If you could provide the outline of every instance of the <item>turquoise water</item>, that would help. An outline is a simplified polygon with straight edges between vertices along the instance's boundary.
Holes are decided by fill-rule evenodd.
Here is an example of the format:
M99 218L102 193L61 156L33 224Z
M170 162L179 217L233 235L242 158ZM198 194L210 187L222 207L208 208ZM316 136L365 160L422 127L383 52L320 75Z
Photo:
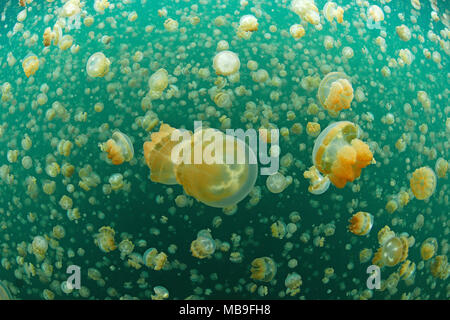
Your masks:
M322 11L326 1L315 1L323 26L320 31L293 12L286 1L251 1L244 7L236 1L113 1L103 14L96 11L92 2L85 1L80 13L80 25L62 28L62 35L71 35L73 43L65 51L53 43L46 48L42 41L45 28L53 30L65 2L32 1L22 28L14 24L21 9L16 2L3 2L5 18L0 25L0 85L10 84L10 93L3 92L1 120L0 240L1 254L0 280L16 299L151 299L156 286L166 287L170 299L449 299L449 277L435 277L431 271L437 257L424 262L419 251L426 238L434 237L439 245L434 256L447 256L449 227L449 176L438 177L434 193L426 200L417 200L410 189L410 178L416 169L427 165L434 170L438 158L449 160L448 55L450 51L449 30L444 22L448 9L444 2L433 9L428 1L421 0L421 10L415 10L409 1L369 1L368 5L377 5L385 12L378 28L367 22L367 7L360 1L334 1L345 10L343 24L327 22ZM220 119L226 115L231 129L269 127L290 129L289 138L280 137L280 159L291 153L293 159L289 165L282 161L280 172L293 180L281 193L273 194L266 186L266 176L259 175L252 193L236 205L235 212L207 206L186 194L181 185L168 186L150 181L142 146L164 122L173 127L194 130L194 120L201 120L204 127L225 129ZM359 126L376 162L362 169L361 176L341 189L332 186L322 195L311 195L303 172L313 165L311 156L316 138L307 133L307 122L319 123L322 130L335 121L350 121ZM359 252L366 247L374 253L379 249L377 234L386 224L397 235L410 239L407 259L416 264L415 274L408 280L392 281L403 262L381 268L381 289L369 290L366 284L368 262L360 263ZM350 108L333 117L323 108L317 96L319 82L328 72L341 71L349 77L354 95ZM231 98L231 107L218 107L208 92L226 78L215 75L213 61L220 40L225 40L240 60L239 81L229 77L223 89ZM109 161L98 145L108 140L116 128L131 138L134 149L134 160L115 166ZM133 255L121 255L120 248L104 253L95 242L95 236L104 225L115 230L115 245L128 238L134 245ZM204 259L193 257L190 248L199 231L208 228L216 242L215 253ZM251 279L251 262L258 257L270 257L276 263L277 272L269 283ZM151 107L143 108L149 100L149 77L162 67L168 71L169 83L161 98L151 101ZM349 218L359 210L373 214L373 226L368 236L358 236L348 232ZM168 254L163 270L154 270L141 260L138 267L127 262L133 257L139 259L149 247ZM104 77L92 78L87 74L86 64L90 56L101 51L110 61L109 71ZM67 280L66 268L71 265L81 266L81 288L65 294L60 285ZM240 17L248 14L256 15L259 25L248 40L240 38L237 33ZM27 79L21 62L30 52L39 57L39 69ZM88 191L82 188L80 170L88 164L99 179ZM408 203L390 214L385 205L401 191L407 192L410 198ZM294 272L302 277L300 291L291 297L286 291L285 278ZM74 166L74 174L66 177L62 171L52 178L45 168L55 161L61 168L66 162ZM32 243L37 235L46 238L49 245L42 261L33 252ZM268 73L269 79L263 83L255 82L247 62L252 60ZM271 225L280 220L293 232L280 239L272 236ZM63 195L72 198L72 208L79 208L80 219L70 219L71 213L59 203ZM109 178L116 173L122 174L125 185L119 191L110 190ZM408 49L415 56L410 65L399 66L399 49ZM298 22L304 26L305 36L297 40L290 35L289 28ZM408 27L412 35L410 41L402 41L395 30L401 23ZM73 142L69 155L60 154L58 145L62 139ZM171 32L165 29L164 22L169 18L178 21L178 30ZM418 91L425 91L431 103L429 109L418 101ZM56 225L65 229L65 236L58 240L53 231ZM402 134L407 146L401 153L395 146ZM159 120L156 126L141 125L143 117ZM353 58L343 58L343 47L353 48ZM50 181L55 183L54 192L47 195L44 185ZM189 200L185 208L174 200L183 195ZM333 46L327 50L324 44L325 36L332 36ZM26 170L22 160L26 155L32 159L32 166ZM22 142L27 134L33 145L27 151ZM199 68L208 68L210 75L205 78L199 77ZM385 39L386 50L377 45L377 36ZM51 275L43 271L42 264L54 266ZM291 129L295 122L302 126L300 135ZM333 276L324 277L326 268L334 268ZM439 21L432 21L431 12L436 9ZM390 68L390 76L383 76L381 68ZM93 107L98 103L104 104L101 113ZM288 111L295 113L295 119L288 120ZM427 59L424 49L435 55ZM237 252L242 258L230 262ZM157 14L164 7L168 16ZM18 150L17 161L13 155L11 150ZM137 20L131 19L133 10L137 13ZM423 216L422 226L415 222ZM66 111L56 111L61 104ZM294 211L300 220L292 219ZM310 86L303 85L312 78Z

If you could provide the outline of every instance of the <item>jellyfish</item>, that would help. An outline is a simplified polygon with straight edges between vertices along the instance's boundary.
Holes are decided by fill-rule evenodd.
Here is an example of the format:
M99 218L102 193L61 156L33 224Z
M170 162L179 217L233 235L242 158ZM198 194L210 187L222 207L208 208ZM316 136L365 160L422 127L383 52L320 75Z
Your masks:
M318 92L318 98L322 106L327 110L329 114L334 116L338 114L343 109L349 109L354 96L353 93L353 89L348 76L341 72L331 72L326 75L322 80L319 85Z
M179 184L183 186L185 192L206 205L219 208L231 207L246 197L253 187L257 176L257 166L256 157L251 148L243 141L233 136L225 134L215 129L199 129L193 134L187 131L183 132L163 124L158 132L151 135L151 142L144 142L144 155L150 170L150 180L166 184Z
M435 174L433 170L426 166L417 169L413 172L412 177L410 180L410 187L415 197L419 200L424 200L430 197L434 192L436 188L436 183L437 179Z
M369 7L367 12L369 17L370 18L374 21L376 22L383 21L384 19L384 14L382 10L379 6L375 5L373 5Z
M97 52L90 56L90 57L87 62L86 67L86 71L90 77L104 77L109 71L109 67L111 63L109 59L101 52Z
M444 159L442 157L437 159L435 166L435 171L438 177L441 178L445 178L448 170L449 165L448 161Z
M260 257L262 258L257 258L252 261L251 266L251 279L259 280L265 282L269 282L273 279L276 274L277 271L277 267L273 259L272 259L268 257Z
M305 34L306 33L304 27L300 24L295 24L291 26L289 30L291 35L294 39L298 39L302 38Z
M323 8L323 11L325 18L331 23L335 18L338 23L342 23L343 19L344 9L336 4L336 3L330 1L325 4Z
M287 288L286 293L292 296L294 296L300 292L300 287L302 284L302 279L300 275L295 272L288 274L285 280L285 284L286 288Z
M213 67L217 75L221 75L226 76L233 74L239 71L240 66L240 62L239 58L237 54L231 51L225 50L227 51L222 51L217 54L216 55L213 60Z
M403 261L407 259L409 248L409 244L408 239L404 236L399 237L394 234L387 225L378 233L379 244L380 242L380 247L372 259L372 263L381 267L385 265L388 266L394 266Z
M37 56L31 53L24 58L24 59L22 63L22 67L27 78L31 76L32 75L34 75L39 68L39 60Z
M209 257L215 252L216 248L216 244L209 230L202 230L198 232L197 237L194 241L192 241L190 249L193 256L197 258L202 259Z
M148 84L151 91L161 92L165 90L167 88L168 84L168 71L162 68L158 70L149 78Z
M445 255L440 255L435 257L430 265L430 270L433 276L433 277L443 279L443 280L447 279L450 274L450 266L448 263L448 257Z
M365 235L369 233L373 225L373 217L370 213L360 211L353 215L351 219L349 220L350 224L348 227L349 231L356 235Z
M245 15L241 17L239 24L239 28L241 31L248 32L253 32L258 30L258 22L256 17L252 15Z
M319 195L322 194L327 191L330 185L330 181L328 177L329 176L322 176L315 166L313 166L303 173L304 177L305 178L310 180L310 184L308 188L309 192L315 195Z
M5 283L0 280L0 301L5 300L13 300L12 294L11 293L7 287Z
M320 22L320 17L318 9L315 4L314 0L292 0L291 5L291 10L301 17L300 18L305 20L309 23L314 25L318 25Z
M114 238L115 232L111 227L107 226L104 226L100 228L98 233L94 236L94 241L97 246L104 252L107 253L116 249L118 247L115 245L115 241Z
M432 258L436 253L438 249L438 244L436 239L431 237L432 238L428 238L422 243L420 251L422 259L425 261L426 261Z
M167 255L163 252L159 252L158 254L158 250L154 248L150 248L145 251L145 252L143 256L143 260L145 265L148 267L152 268L153 270L158 271L162 269L167 261Z
M274 194L281 193L286 188L288 184L284 175L279 172L277 172L267 177L266 186L268 190L272 193L276 193Z
M35 236L32 242L32 251L33 253L36 257L38 261L42 261L45 257L48 247L48 243L47 239L41 236Z
M103 144L98 144L101 150L107 153L107 157L112 160L110 161L115 165L119 165L126 161L127 162L131 161L134 155L134 151L133 146L129 137L123 133L116 129L111 136L113 137Z
M361 170L373 162L373 156L367 144L360 140L361 135L361 131L359 127L353 123L348 121L342 121L331 124L323 130L316 140L314 146L312 155L314 167L323 175L329 178L332 184L338 188L343 188L347 182L351 182L360 176Z
M152 300L163 300L168 298L169 296L169 292L165 287L161 286L157 286L153 288L153 290L155 293L155 295L151 295Z
M411 260L407 260L400 266L399 271L399 275L403 280L407 280L412 278L416 270L416 266L415 263L410 261Z

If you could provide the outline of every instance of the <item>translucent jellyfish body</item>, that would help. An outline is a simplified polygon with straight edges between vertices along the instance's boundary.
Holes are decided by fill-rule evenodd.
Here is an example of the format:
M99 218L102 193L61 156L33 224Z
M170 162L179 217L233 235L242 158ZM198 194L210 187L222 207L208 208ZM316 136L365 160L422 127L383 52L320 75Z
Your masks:
M318 25L320 22L320 17L318 9L315 4L314 0L292 0L291 5L291 10L301 17L300 18L314 25Z
M48 247L48 243L47 239L41 236L37 236L33 238L32 247L32 251L33 253L36 257L38 261L42 261L45 257Z
M447 279L450 274L450 265L448 262L448 257L445 255L440 255L435 257L430 265L430 270L433 277L443 279L443 280Z
M34 75L39 68L39 60L37 56L33 54L28 54L24 59L22 63L22 67L27 78L31 76L32 75Z
M144 143L144 155L151 172L150 177L152 181L168 184L181 184L188 195L192 196L201 202L213 207L225 208L234 205L246 197L253 187L257 176L257 167L256 158L253 152L244 141L214 129L199 129L192 135L186 131L184 133L169 126L163 124L159 132L151 134L152 141ZM182 140L170 138L172 135L185 136Z
M415 263L410 261L411 260L406 260L400 267L398 272L400 277L405 280L407 280L412 278L416 270L416 266Z
M327 176L333 185L339 188L343 188L347 182L351 182L360 176L361 170L373 162L373 155L367 144L360 140L361 132L358 126L351 122L347 121L341 121L332 124L325 128L315 141L312 156L313 164L322 175Z
M114 240L115 232L113 229L107 226L104 226L100 228L98 233L94 236L94 241L97 246L104 252L106 253L115 250L117 247Z
M399 237L386 226L382 229L380 231L378 235L380 247L372 259L372 263L381 267L386 265L387 266L394 266L403 261L405 261L408 255L409 247L409 243L407 238L403 236Z
M437 252L438 248L438 244L436 239L434 238L428 238L422 243L420 251L422 259L425 261L426 261L432 258Z
M442 158L438 158L435 165L435 171L438 177L441 178L445 178L449 167L449 165L448 161Z
M315 166L312 166L306 171L303 174L305 178L310 180L310 184L308 188L308 191L313 194L318 195L322 194L327 191L330 185L330 181L328 177L329 176L322 176Z
M351 219L349 220L350 224L348 228L349 228L349 231L356 235L365 235L369 233L373 225L373 217L370 213L360 211L353 215Z
M343 19L344 9L336 4L336 3L330 1L325 4L323 8L323 13L325 17L330 23L334 20L335 18L338 23L342 23Z
M226 50L227 51L222 51L217 54L216 55L213 60L213 67L217 75L227 76L237 72L240 68L240 61L238 56L236 53Z
M239 29L245 32L250 32L257 31L258 29L258 22L256 17L252 15L245 15L241 17L239 24Z
M265 282L269 282L273 279L276 274L277 270L277 267L273 259L272 259L268 257L260 257L262 258L257 258L252 261L250 270L251 272L251 278L257 280L259 280Z
M97 52L90 56L90 57L87 62L86 67L87 74L91 77L104 77L109 71L109 67L111 63L109 59L101 52Z
M295 39L299 39L303 37L305 34L306 33L304 27L300 24L295 24L291 26L289 31L290 31L291 36Z
M287 187L288 183L284 175L278 172L269 176L268 177L266 181L266 186L268 190L272 193L276 193L274 194L281 193Z
M13 298L9 290L6 285L6 284L1 281L0 282L0 301L7 300L12 300Z
M134 155L134 151L132 143L129 137L123 133L118 130L113 132L111 139L104 143L99 145L102 151L106 152L108 157L114 165L119 165L126 161L127 163L132 159Z
M163 252L158 252L158 250L154 248L150 248L145 251L145 252L143 256L143 260L145 265L148 267L152 268L153 270L158 271L162 269L167 261L167 255Z
M322 106L328 111L330 115L336 116L342 109L349 109L354 96L353 89L348 76L341 72L331 72L326 75L322 80L319 85L318 94L318 98Z
M410 187L415 197L419 200L423 200L429 198L434 192L436 188L436 184L437 180L436 176L434 172L431 168L427 167L422 167L417 169L413 172L412 177L410 180Z
M209 231L210 230L202 230L198 232L197 237L191 244L191 245L190 249L193 256L197 258L202 259L209 257L214 253L216 248L216 244Z
M162 68L158 70L149 78L148 84L151 91L161 92L165 90L167 88L168 84L168 72L164 69Z
M373 5L369 7L367 12L368 16L371 20L376 22L383 21L384 19L384 14L382 10L379 6L375 5Z

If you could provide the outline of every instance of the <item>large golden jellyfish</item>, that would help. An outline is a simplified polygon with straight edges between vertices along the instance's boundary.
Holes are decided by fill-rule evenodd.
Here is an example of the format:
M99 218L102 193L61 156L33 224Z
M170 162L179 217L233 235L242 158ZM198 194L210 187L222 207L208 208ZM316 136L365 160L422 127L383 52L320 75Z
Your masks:
M144 143L144 154L146 162L150 169L150 180L165 184L179 184L183 186L185 192L199 201L209 206L223 208L233 206L246 197L253 187L257 177L257 167L256 156L244 141L211 128L205 129L201 128L192 133L175 129L166 124L162 124L159 132L152 133L151 140Z
M86 66L86 70L89 76L92 77L103 77L109 72L109 68L111 63L109 59L101 52L97 52L90 56L90 57L87 62Z
M380 247L372 259L372 263L380 267L387 266L391 267L396 265L401 262L405 261L408 255L409 248L409 244L408 239L404 236L397 237L394 232L390 230L390 229L387 225L379 231L378 236Z
M28 54L24 59L22 63L22 65L24 72L28 79L31 75L34 75L39 68L39 60L37 56L33 54Z
M333 116L337 116L342 109L349 109L354 96L352 85L347 75L341 72L331 72L326 75L322 80L319 85L318 92L318 98L322 106L327 110L329 114Z
M323 179L322 175L329 179L333 185L339 188L343 188L347 182L351 182L360 176L362 168L363 168L374 162L372 153L366 143L359 139L361 136L361 131L359 127L353 123L348 121L340 121L332 124L323 130L316 140L313 150L312 158L314 166L319 172L316 172L310 168L309 173L305 173L304 176L309 179L314 190L314 184L327 184L319 179Z
M349 221L350 225L348 227L349 231L356 235L362 235L360 236L366 235L369 233L373 225L373 217L370 213L360 211L353 215L351 219Z
M100 149L107 153L107 157L111 160L114 165L119 165L126 161L128 162L132 159L134 155L134 151L133 146L129 137L118 130L117 130L112 133L112 138L103 144L99 144Z
M262 258L257 258L252 261L251 266L251 278L257 280L259 280L265 282L269 282L273 279L276 274L277 270L277 267L273 259L272 259L268 257L260 257Z
M437 178L434 172L431 168L427 167L422 167L417 169L413 172L412 177L410 180L410 186L413 193L416 198L420 200L424 200L430 197L435 191Z
M420 251L422 259L425 261L426 261L432 258L436 253L438 249L438 244L436 239L432 237L433 238L428 238L422 243Z

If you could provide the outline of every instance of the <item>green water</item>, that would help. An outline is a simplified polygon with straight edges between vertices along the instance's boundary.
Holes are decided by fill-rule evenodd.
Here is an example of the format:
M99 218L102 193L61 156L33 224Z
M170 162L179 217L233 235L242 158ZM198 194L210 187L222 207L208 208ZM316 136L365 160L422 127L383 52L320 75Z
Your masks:
M113 1L104 14L97 13L91 0L82 8L80 28L63 29L63 34L72 36L80 51L62 50L54 45L45 48L42 41L45 28L54 26L63 1L46 2L34 0L21 29L12 35L17 14L22 10L15 1L2 1L0 11L6 6L5 19L0 22L0 84L11 83L11 97L1 102L0 166L6 165L15 181L0 180L0 238L1 254L0 279L17 299L44 299L44 289L53 292L55 299L112 299L127 298L150 299L155 286L165 286L171 299L356 299L368 294L366 269L372 262L360 263L359 252L366 247L376 252L379 247L377 232L386 225L398 235L405 233L416 241L408 250L408 259L418 266L412 281L399 280L396 289L371 290L371 299L449 299L449 281L432 276L430 266L434 260L422 261L420 247L425 239L435 237L438 243L437 255L447 255L449 234L449 177L438 178L435 193L426 201L411 198L408 204L390 215L385 204L402 190L409 191L412 172L423 165L434 169L438 158L449 160L449 30L442 21L449 8L446 2L438 3L440 21L432 22L430 2L422 0L422 10L414 10L410 1L389 1L390 14L379 1L368 1L384 8L385 52L375 43L383 30L368 27L362 15L368 8L353 1L334 1L345 9L343 24L329 23L321 12L326 1L315 1L323 24L322 31L303 21L306 35L297 41L289 33L290 26L301 21L285 1L252 1L244 8L235 1ZM280 137L281 158L290 152L294 159L291 165L279 170L294 180L282 193L272 194L266 186L266 176L258 176L255 186L260 193L260 202L249 206L251 195L240 201L233 216L191 198L192 206L178 207L174 199L184 193L181 185L168 186L150 181L142 146L160 126L148 131L139 124L139 118L147 115L140 105L149 90L148 79L159 67L168 70L170 84L179 90L172 98L164 94L161 99L153 100L151 109L161 122L193 131L195 120L202 120L204 126L221 129L220 117L224 115L231 120L230 128L258 128L267 121L279 129L299 123L304 127L301 134L290 133L289 138ZM360 178L340 189L331 186L327 192L318 196L308 192L308 181L302 175L312 164L311 155L315 139L306 133L307 122L318 122L323 130L333 121L351 120L365 132L361 139L369 145L377 163L363 168ZM308 75L322 79L329 71L343 71L350 77L355 96L350 109L342 110L338 117L330 117L317 98L317 86L307 90L300 83ZM240 59L240 80L235 83L228 81L224 89L233 91L231 108L218 108L208 93L217 78L212 65L219 40L225 40ZM115 244L127 238L135 245L133 252L141 255L152 246L169 257L163 270L155 271L142 264L137 270L121 258L119 249L104 254L94 242L94 236L103 225L115 229ZM115 128L129 136L134 146L134 159L117 166L111 164L97 145L109 139ZM44 275L30 246L35 236L45 236L55 241L52 231L57 224L65 229L65 237L50 245L43 261L55 267L51 275ZM209 228L217 244L216 252L209 258L199 259L192 256L190 246L199 231ZM251 263L255 258L268 256L275 261L278 271L271 282L261 282L250 278ZM348 219L358 211L369 211L374 217L373 230L366 236L356 236L348 231ZM86 71L86 61L94 52L102 52L111 60L110 73L103 78L90 78ZM61 282L67 280L66 268L71 265L81 266L81 289L67 294L60 291ZM301 216L294 233L281 239L272 236L270 225L279 220L288 225L292 211ZM247 40L235 35L240 17L246 14L257 15L259 27ZM72 164L76 169L72 177L49 176L44 168L53 161ZM385 78L380 71L392 59L399 60L399 50L407 48L414 54L411 65L390 66L391 75ZM100 183L88 191L81 189L79 171L88 164L100 179ZM300 292L293 297L286 294L285 277L294 271L302 277ZM22 68L22 60L31 51L41 62L36 73L27 79ZM79 220L70 220L59 202L63 195L69 196L82 215ZM246 64L253 59L270 77L265 84L255 82ZM129 186L106 194L109 176L120 172ZM56 101L63 105L69 117L48 119L46 114ZM249 102L256 103L258 114L255 123L245 120L244 113ZM402 42L394 29L401 24L408 26L412 34L411 40ZM67 157L59 153L57 146L61 138L74 143ZM426 110L417 99L417 91L426 91L432 106ZM178 30L170 33L162 25L168 17L179 22ZM47 102L42 105L36 103L44 83L48 85ZM408 136L405 151L399 152L394 145L403 134ZM400 265L381 268L381 279L386 280ZM49 195L44 192L43 183L48 180L56 182L55 192ZM441 55L440 63L424 57L423 48ZM17 161L10 164L7 157L8 150L19 150ZM32 141L32 148L24 151L21 142L26 133ZM94 280L87 275L90 267L101 272L101 280ZM342 59L343 47L351 47L355 55L349 59ZM21 162L24 155L33 158L32 168L25 169ZM324 36L333 36L334 47L328 50L324 46ZM194 69L209 68L210 76L203 80ZM231 252L239 252L243 259L238 264L230 261ZM24 264L32 263L37 271L35 275L25 273ZM419 214L425 216L422 228L413 227ZM324 269L334 268L334 276L324 281ZM86 122L76 121L75 114L86 111ZM282 80L279 88L270 84L270 79L276 76ZM248 89L244 96L237 95L235 89L241 85ZM383 121L388 112L395 116L393 125ZM441 43L429 40L429 30L441 38ZM143 53L143 59L137 63L132 58L138 50ZM86 16L95 17L91 27L82 22ZM10 52L18 62L10 66L6 58ZM104 104L103 112L95 112L94 105L99 102ZM158 9L167 8L167 17L158 17ZM323 247L316 246L314 238L324 237ZM22 241L27 248L22 256L17 247ZM333 226L334 234L324 235L325 227ZM287 111L295 112L295 120L287 120ZM230 250L219 250L222 242L228 242ZM27 181L28 176L36 179L35 189ZM130 22L128 16L135 10L138 18ZM365 99L356 99L357 90L364 92ZM218 27L216 17L223 17L225 24ZM212 106L217 111L212 116L205 109ZM212 223L217 216L223 220L219 226ZM196 26L188 18L201 18ZM80 135L88 140L78 145ZM306 233L310 239L306 243L301 240ZM106 45L103 36L112 37ZM369 112L374 121L367 121Z

